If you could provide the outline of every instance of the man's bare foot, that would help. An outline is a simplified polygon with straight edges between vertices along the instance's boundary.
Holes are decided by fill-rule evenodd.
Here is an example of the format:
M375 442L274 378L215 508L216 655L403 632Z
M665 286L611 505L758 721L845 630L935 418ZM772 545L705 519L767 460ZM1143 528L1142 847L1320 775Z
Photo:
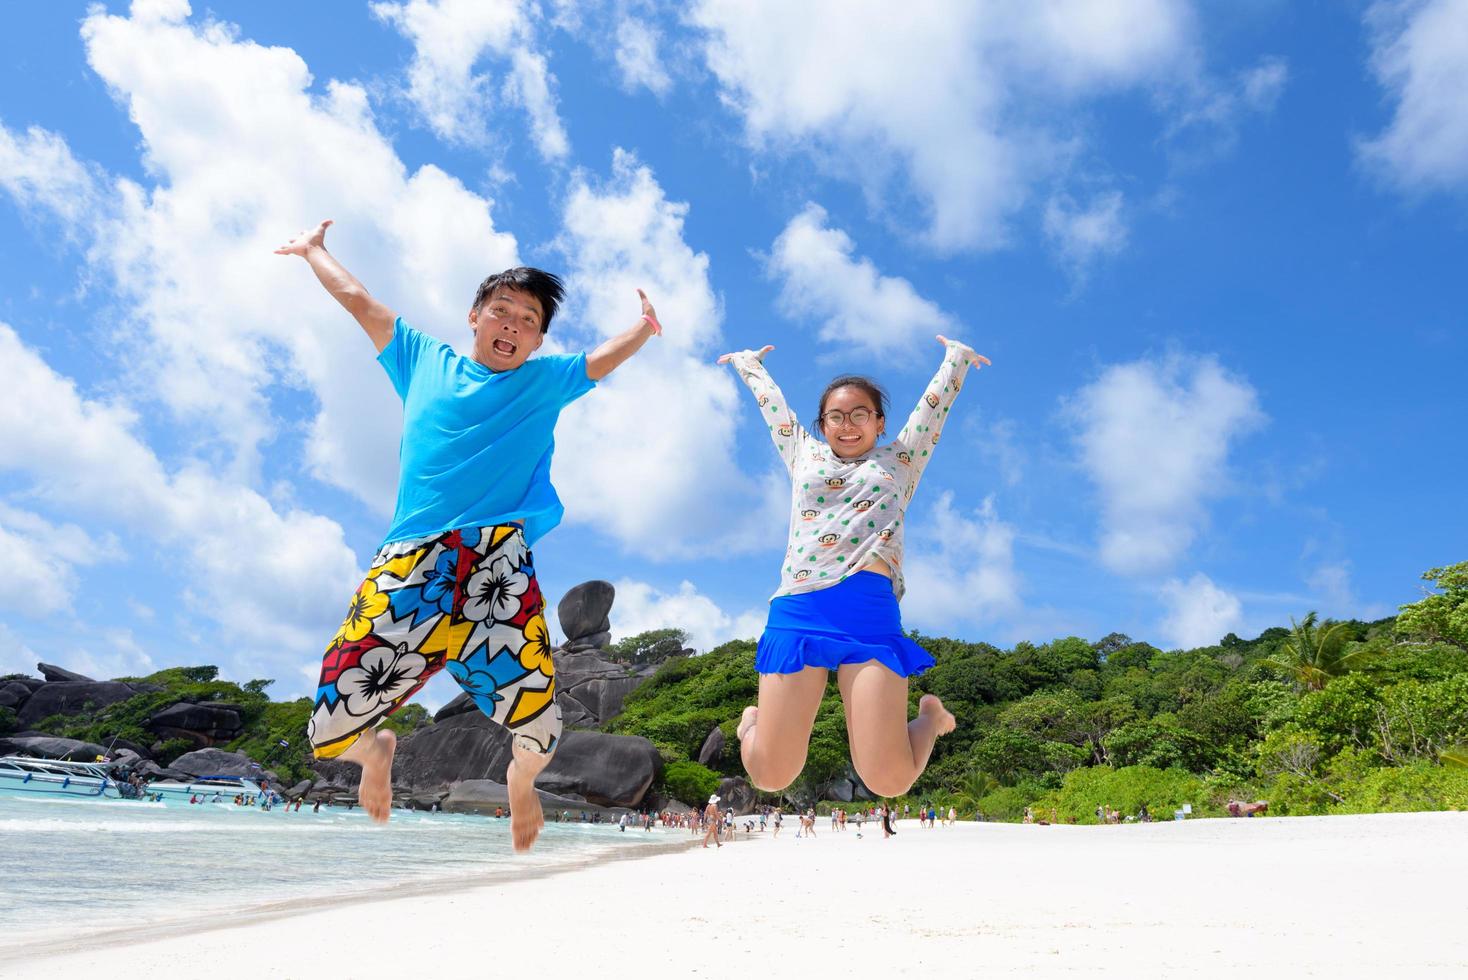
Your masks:
M388 729L377 729L363 734L343 756L345 760L357 763L362 770L358 793L359 803L374 821L384 824L389 819L392 797L391 780L392 766L396 745L396 734Z
M937 695L925 694L920 698L918 715L931 717L936 723L936 735L941 736L953 732L956 726L956 720L953 714L946 709Z
M742 711L741 719L737 728L737 737L741 742L749 730L756 725L758 710L757 706L752 705L747 707Z
M511 814L511 832L513 849L517 852L527 851L535 842L544 825L543 809L533 783L540 770L530 771L531 766L522 766L518 757L510 763L507 772L508 800Z

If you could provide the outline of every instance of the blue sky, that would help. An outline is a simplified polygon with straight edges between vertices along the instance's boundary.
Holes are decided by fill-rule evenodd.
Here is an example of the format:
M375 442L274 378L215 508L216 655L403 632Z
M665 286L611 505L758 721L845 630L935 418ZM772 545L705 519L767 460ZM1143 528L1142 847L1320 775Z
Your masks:
M1451 491L1463 484L1464 236L1468 213L1468 1L1338 4L1126 2L921 3L901 22L882 4L450 2L200 5L144 0L130 5L6 5L0 20L0 531L11 572L0 583L0 671L30 670L39 658L109 677L179 663L217 663L231 678L275 677L277 697L305 694L348 596L388 523L400 426L396 402L366 340L299 263L269 253L299 228L332 216L328 245L376 294L415 324L465 348L467 306L482 275L520 261L565 273L573 294L545 349L585 349L634 322L638 285L651 294L668 332L561 418L555 474L568 519L536 549L548 598L589 577L617 582L616 633L680 624L700 647L758 631L784 542L786 498L779 461L719 353L774 343L770 371L805 413L835 372L869 372L885 384L903 416L938 363L937 332L964 339L995 362L969 383L909 514L907 626L1000 644L1120 630L1167 648L1250 634L1308 612L1377 617L1416 597L1422 570L1464 558L1468 522Z

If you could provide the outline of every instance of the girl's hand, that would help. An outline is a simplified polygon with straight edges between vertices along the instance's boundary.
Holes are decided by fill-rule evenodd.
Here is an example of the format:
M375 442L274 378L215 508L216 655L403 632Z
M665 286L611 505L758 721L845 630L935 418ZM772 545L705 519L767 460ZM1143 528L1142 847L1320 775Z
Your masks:
M769 352L775 349L773 345L766 345L755 353L756 357L762 361L765 355ZM737 354L733 353L726 353L717 359L717 364L724 364L729 362Z
M937 335L937 340L945 346L945 348L951 344L957 345L969 355L972 361L979 362L985 365L991 366L992 362L986 357L975 352L966 345L959 341L951 341L942 335Z

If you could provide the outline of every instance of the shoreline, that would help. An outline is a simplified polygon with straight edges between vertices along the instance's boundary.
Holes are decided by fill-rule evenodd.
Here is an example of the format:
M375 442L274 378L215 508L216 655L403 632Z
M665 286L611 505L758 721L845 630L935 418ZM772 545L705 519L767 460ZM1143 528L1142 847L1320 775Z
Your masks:
M76 954L120 949L141 943L160 942L204 933L254 927L302 914L327 913L344 908L436 896L455 895L517 882L537 880L611 864L676 853L698 843L701 837L689 841L646 843L623 849L609 849L602 852L549 865L537 865L521 870L501 870L445 875L428 880L407 881L387 886L316 897L264 902L236 908L177 917L141 926L115 926L91 932L81 937L44 937L37 941L23 941L17 945L0 944L0 951L11 964Z
M703 854L696 836L551 868L417 889L256 912L246 919L176 924L165 932L87 937L89 948L33 948L7 960L7 977L56 978L116 968L120 955L134 972L177 968L181 937L221 952L211 976L389 977L430 970L444 976L483 976L486 970L539 975L554 969L560 955L594 956L609 972L671 970L701 978L748 974L797 975L854 967L904 975L916 967L958 977L1092 976L1102 971L1236 978L1240 970L1290 977L1456 977L1468 974L1468 935L1459 927L1462 882L1468 879L1468 812L1439 812L1253 819L1212 818L1127 825L1031 825L969 822L926 829L904 820L895 839L817 828L816 838L739 834L731 844L761 843ZM250 950L235 969L228 952Z

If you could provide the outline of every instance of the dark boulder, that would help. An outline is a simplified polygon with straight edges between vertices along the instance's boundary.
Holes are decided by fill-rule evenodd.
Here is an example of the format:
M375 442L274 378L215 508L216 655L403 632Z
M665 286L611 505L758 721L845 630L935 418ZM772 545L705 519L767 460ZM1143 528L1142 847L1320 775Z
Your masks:
M715 726L709 733L704 741L697 757L697 761L700 765L707 766L722 759L726 745L726 739L721 728Z
M24 685L29 691L33 692L47 682L43 679L19 674L7 675L0 684L18 683Z
M166 780L188 782L194 778L192 774L186 773L176 769L159 766L155 761L145 760L136 766L135 771L144 779L149 781Z
M124 753L131 753L145 759L150 758L152 753L149 748L124 738L110 736L103 739L103 743L108 747L112 755L118 756Z
M106 754L104 747L94 743L65 738L46 736L13 736L0 739L0 755L27 755L40 758L91 762Z
M468 780L487 780L503 784L511 757L511 738L506 730L477 711L457 715L417 731L401 740L394 761L394 789L410 795L433 793ZM566 731L550 764L537 781L538 788L557 796L578 797L597 805L636 807L660 772L661 760L651 743L640 737L616 736L593 732ZM323 772L322 763L314 764L317 773ZM355 772L349 776L355 786Z
M508 790L504 784L486 779L476 780L466 780L456 784L445 794L432 798L444 812L492 815L496 808L508 809ZM548 821L554 822L557 813L564 810L581 811L597 811L597 807L588 805L587 801L578 797L561 796L541 790L537 791ZM424 796L414 796L408 801L412 805L424 800ZM415 806L419 809L431 809L431 806Z
M0 707L16 710L20 708L31 695L31 687L17 681L8 681L0 684Z
M102 708L128 699L138 692L125 683L110 681L59 681L47 683L36 689L18 713L19 723L26 728L53 715L73 715Z
M755 812L756 794L752 786L742 778L734 777L727 777L721 780L717 791L720 798L718 806L722 810L733 809L738 816Z
M60 667L40 662L37 667L47 682L78 682L95 683L94 679L65 669Z
M558 700L562 707L564 723L568 726L598 727L620 712L627 696L644 682L655 670L651 667L630 670L626 665L608 662L594 650L556 650L555 660Z
M393 764L393 781L395 788L412 793L437 791L465 779L488 779L503 783L511 756L511 740L506 730L475 709L456 715L421 729L400 740Z
M433 716L433 721L437 723L460 714L478 710L477 705L467 693L462 692L442 706Z
M851 780L842 777L833 780L825 785L820 791L820 795L823 799L848 803L852 802L854 798L855 787Z
M310 794L312 797L329 796L335 793L355 789L360 781L360 768L354 764L328 759L314 759L308 762L308 766L315 772L317 777Z
M604 648L610 641L611 635L610 629L606 629L568 642L564 647L568 650L580 652Z
M558 619L564 636L570 641L591 637L596 634L610 630L609 614L615 597L615 590L611 583L601 580L592 580L578 585L569 590L559 603L557 609Z
M196 703L180 702L162 709L147 720L145 727L163 739L188 738L201 747L206 747L226 743L239 737L243 730L243 724L238 705L217 702Z
M243 753L228 752L215 748L204 748L183 754L172 762L171 768L194 776L216 775L241 777L259 780L274 775L262 770L260 766Z
M641 804L648 790L661 773L661 758L651 742L642 737L610 735L597 732L569 731L563 737L552 760L536 782L539 788L558 795L578 795L599 806L635 808Z
M308 779L300 781L281 794L288 799L294 799L305 796L311 789L313 785L313 780Z

